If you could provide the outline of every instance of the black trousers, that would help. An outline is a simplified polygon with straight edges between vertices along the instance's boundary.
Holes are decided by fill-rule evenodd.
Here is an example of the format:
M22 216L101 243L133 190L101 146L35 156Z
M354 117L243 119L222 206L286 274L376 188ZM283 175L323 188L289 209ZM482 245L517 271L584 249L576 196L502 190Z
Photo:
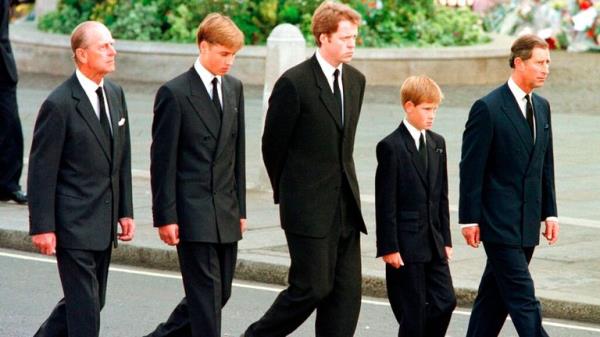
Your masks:
M386 264L386 281L388 296L394 314L399 324L398 337L444 337L448 327L453 311L456 306L456 300L449 268L447 260L435 258L431 262L423 263L408 263L398 269Z
M64 294L64 298L60 300L48 318L41 326L33 337L98 337L100 329L100 312L105 303L107 280L112 248L110 245L106 251L91 251L57 248L56 255L58 268Z
M23 165L23 137L22 128L18 112L16 89L16 84L6 84L0 83L0 193L6 193L15 191L21 189L19 182L21 176Z
M251 325L245 333L245 337L280 337L287 336L300 326L311 314L316 309L315 337L349 337L354 335L360 310L361 286L360 233L352 223L352 218L355 214L352 208L348 206L349 199L343 197L344 201L339 206L332 231L325 238L314 238L286 233L291 262L288 279L289 286L279 294L274 303L261 319Z
M186 296L180 302L173 311L166 322L162 323L148 336L157 337L167 336L172 337L221 337L221 312L231 295L232 284L237 258L237 243L221 244L216 243L186 242L181 241L177 247L184 288Z
M541 306L535 295L534 283L529 272L528 266L534 251L534 247L514 247L483 243L487 256L487 263L481 281L470 319L467 333L467 337L484 337L497 336L509 314L520 337L548 337L542 326Z

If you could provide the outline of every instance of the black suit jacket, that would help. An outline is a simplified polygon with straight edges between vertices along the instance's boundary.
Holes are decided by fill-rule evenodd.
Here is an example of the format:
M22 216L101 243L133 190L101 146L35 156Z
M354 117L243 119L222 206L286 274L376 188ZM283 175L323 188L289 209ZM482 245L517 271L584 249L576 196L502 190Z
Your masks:
M117 220L123 217L133 217L131 175L131 156L127 109L122 88L105 78L104 86L111 116L114 145L111 152L110 140L103 132L100 122L75 74L57 87L42 104L36 121L29 162L28 187L30 218L30 234L56 232L57 246L63 248L93 250L105 250L112 240L116 246Z
M246 218L246 210L244 102L242 83L236 78L226 75L222 77L223 107L223 122L219 124L219 114L199 76L195 69L191 69L163 85L157 92L154 109L154 118L152 130L153 140L151 151L151 176L153 199L154 226L158 227L167 224L178 224L180 239L187 241L218 243L226 243L235 242L241 239L240 218Z
M445 246L451 246L449 216L446 149L444 137L432 131L426 131L426 144L428 156L428 165L427 172L419 157L419 153L414 141L403 122L395 131L378 143L377 148L378 167L376 173L376 194L377 257L399 251L405 263L429 262L432 257L445 258Z
M551 216L557 216L554 180L554 169L550 105L545 99L535 94L531 95L535 118L536 138L534 143L526 121L507 82L484 97L476 101L471 109L463 136L462 155L460 166L460 186L459 219L460 223L478 223L481 231L481 240L485 242L525 247L531 247L539 244L540 230L540 222Z
M365 88L365 78L359 71L348 65L343 65L342 77L344 92L344 120L343 124L331 89L315 55L313 57L287 70L276 82L269 103L262 140L262 149L263 159L272 185L275 203L280 203L281 222L282 228L290 233L314 237L324 237L331 227L345 179L351 191L350 199L355 202L358 218L352 219L357 227L366 233L366 228L360 210L360 198L353 157L354 140Z
M15 85L18 81L17 70L9 38L9 16L10 0L0 0L0 85L5 84Z

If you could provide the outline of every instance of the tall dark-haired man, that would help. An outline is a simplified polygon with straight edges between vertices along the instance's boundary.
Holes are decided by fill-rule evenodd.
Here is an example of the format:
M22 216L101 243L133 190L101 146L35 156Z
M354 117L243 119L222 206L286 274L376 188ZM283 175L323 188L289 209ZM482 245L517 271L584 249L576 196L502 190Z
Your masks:
M487 255L487 264L483 274L467 332L468 337L481 337L498 336L508 313L520 336L548 336L542 326L540 302L535 298L535 290L528 266L535 248L539 243L541 222L545 223L544 236L552 245L558 240L559 230L554 182L553 148L550 107L548 101L533 92L535 88L542 87L549 73L550 58L548 46L545 41L534 35L524 35L512 44L510 62L512 73L507 82L473 104L463 135L462 154L460 165L460 187L459 220L466 243L476 248L482 241Z

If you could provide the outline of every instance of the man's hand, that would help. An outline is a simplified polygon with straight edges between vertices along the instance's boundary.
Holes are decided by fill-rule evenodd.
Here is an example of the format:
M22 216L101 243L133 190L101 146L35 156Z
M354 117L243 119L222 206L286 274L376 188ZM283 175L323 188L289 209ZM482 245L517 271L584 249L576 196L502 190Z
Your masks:
M404 266L404 263L399 252L394 252L396 253L392 253L382 256L383 261L388 264L389 264L394 268L398 269L403 266Z
M467 244L474 248L478 248L478 247L480 243L480 230L479 226L472 226L468 227L462 227L461 232L466 241Z
M135 223L133 219L128 217L123 217L125 218L120 218L118 221L121 228L121 233L118 234L118 239L122 241L130 241L133 239L135 231Z
M452 260L453 254L453 248L450 246L445 246L445 250L446 256L448 261Z
M39 250L42 254L47 255L52 255L56 253L56 236L54 232L50 232L46 233L37 234L32 236L32 242Z
M243 218L241 219L240 220L240 228L242 235L247 229L247 220Z
M160 239L168 245L172 245L170 246L177 245L179 242L179 229L178 224L170 224L159 227L159 233Z
M546 220L545 223L545 230L543 233L544 237L548 240L550 245L551 245L557 242L559 233L559 225L557 221L551 220Z

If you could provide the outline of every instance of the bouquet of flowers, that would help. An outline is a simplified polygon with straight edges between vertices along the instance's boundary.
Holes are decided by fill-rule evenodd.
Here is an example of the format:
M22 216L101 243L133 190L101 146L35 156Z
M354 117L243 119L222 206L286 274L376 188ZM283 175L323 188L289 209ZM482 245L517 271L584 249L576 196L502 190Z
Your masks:
M600 0L529 0L521 1L512 0L497 5L485 14L484 19L486 30L513 35L520 35L528 33L534 33L543 38L548 42L551 48L561 48L574 51L600 50Z

